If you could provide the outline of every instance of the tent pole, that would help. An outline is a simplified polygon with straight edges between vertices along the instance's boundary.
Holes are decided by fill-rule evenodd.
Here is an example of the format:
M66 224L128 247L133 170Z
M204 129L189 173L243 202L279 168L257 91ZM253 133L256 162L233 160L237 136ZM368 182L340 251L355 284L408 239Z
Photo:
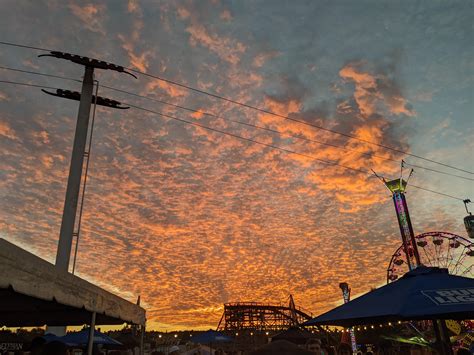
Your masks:
M140 355L144 355L144 341L145 329L145 325L141 325L140 330L141 330L140 335L140 349L139 353Z
M94 334L96 318L96 314L95 310L92 314L90 325L89 334L88 344L87 353L88 355L92 355L93 346Z
M440 354L447 355L453 355L452 348L449 340L449 336L447 339L447 334L443 328L442 321L440 320L432 320L433 326L435 333L437 345L440 352Z
M437 321L436 320L432 320L432 323L435 334L436 342L436 346L440 352L441 354L445 355L444 347L443 347L441 335L439 330Z
M440 328L443 339L444 340L443 345L447 348L446 350L447 354L452 355L454 355L448 331L445 320L439 320Z

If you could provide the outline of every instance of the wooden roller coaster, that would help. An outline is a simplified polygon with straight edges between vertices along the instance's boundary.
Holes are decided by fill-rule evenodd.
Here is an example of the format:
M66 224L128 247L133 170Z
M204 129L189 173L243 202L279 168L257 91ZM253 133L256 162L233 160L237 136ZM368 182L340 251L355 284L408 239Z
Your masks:
M218 330L223 331L254 330L270 331L286 329L292 326L297 326L312 318L312 314L305 311L300 308L296 307L292 295L289 295L289 305L275 305L253 302L246 302L228 303L224 304L224 311L217 328Z

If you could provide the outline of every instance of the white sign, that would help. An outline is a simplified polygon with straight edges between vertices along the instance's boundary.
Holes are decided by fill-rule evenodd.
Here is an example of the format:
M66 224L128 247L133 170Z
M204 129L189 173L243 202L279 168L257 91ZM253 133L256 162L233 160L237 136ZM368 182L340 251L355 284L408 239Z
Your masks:
M468 288L464 289L453 289L435 290L431 290L421 291L423 295L427 297L437 305L455 305L470 304L474 304L474 288Z

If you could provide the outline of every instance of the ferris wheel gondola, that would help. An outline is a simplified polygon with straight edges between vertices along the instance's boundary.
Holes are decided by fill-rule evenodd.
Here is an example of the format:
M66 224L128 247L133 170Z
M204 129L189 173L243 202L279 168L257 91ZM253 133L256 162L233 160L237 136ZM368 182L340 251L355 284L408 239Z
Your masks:
M463 200L466 210L466 211L468 214L464 219L464 223L468 237L472 239L474 239L474 217L469 211L466 205L472 201L470 199L466 199L464 200Z

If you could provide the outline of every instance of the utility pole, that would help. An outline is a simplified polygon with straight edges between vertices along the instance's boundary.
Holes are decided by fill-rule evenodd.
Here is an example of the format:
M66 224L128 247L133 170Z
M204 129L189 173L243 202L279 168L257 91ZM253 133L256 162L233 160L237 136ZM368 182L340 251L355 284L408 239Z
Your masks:
M91 106L93 99L95 103L104 106L122 109L126 107L119 107L120 103L117 101L93 96L93 91L94 69L112 70L129 74L135 77L134 75L126 71L123 67L102 61L85 57L61 52L53 51L48 54L41 55L38 57L47 56L68 60L85 67L81 93L73 92L65 90L57 90L56 94L45 91L47 93L56 96L80 101L74 140L70 167L65 199L56 258L56 267L61 270L68 272L78 204L81 182L87 137L89 126L89 121Z
M90 158L90 151L85 151L89 126L89 121L92 102L97 105L120 109L126 109L129 107L122 107L118 101L103 98L93 94L94 72L94 68L112 70L129 74L136 78L133 74L127 72L123 67L102 61L62 52L53 51L48 54L41 55L38 57L47 56L68 60L74 63L84 66L85 69L81 92L82 93L59 89L54 93L43 90L42 91L51 95L63 98L80 101L68 179L57 252L55 265L60 270L69 272L69 268L73 237L77 236L76 247L79 239L79 231L74 233L81 182L83 170L84 157ZM47 327L47 331L58 336L65 335L66 331L66 326ZM91 330L92 334L95 323L95 312L92 312ZM88 354L91 354L91 344L89 341Z
M72 153L68 180L65 199L56 258L56 266L62 270L68 271L73 238L81 181L85 149L89 124L90 111L92 102L93 78L94 68L86 66L82 85L81 98L77 119L75 134Z

